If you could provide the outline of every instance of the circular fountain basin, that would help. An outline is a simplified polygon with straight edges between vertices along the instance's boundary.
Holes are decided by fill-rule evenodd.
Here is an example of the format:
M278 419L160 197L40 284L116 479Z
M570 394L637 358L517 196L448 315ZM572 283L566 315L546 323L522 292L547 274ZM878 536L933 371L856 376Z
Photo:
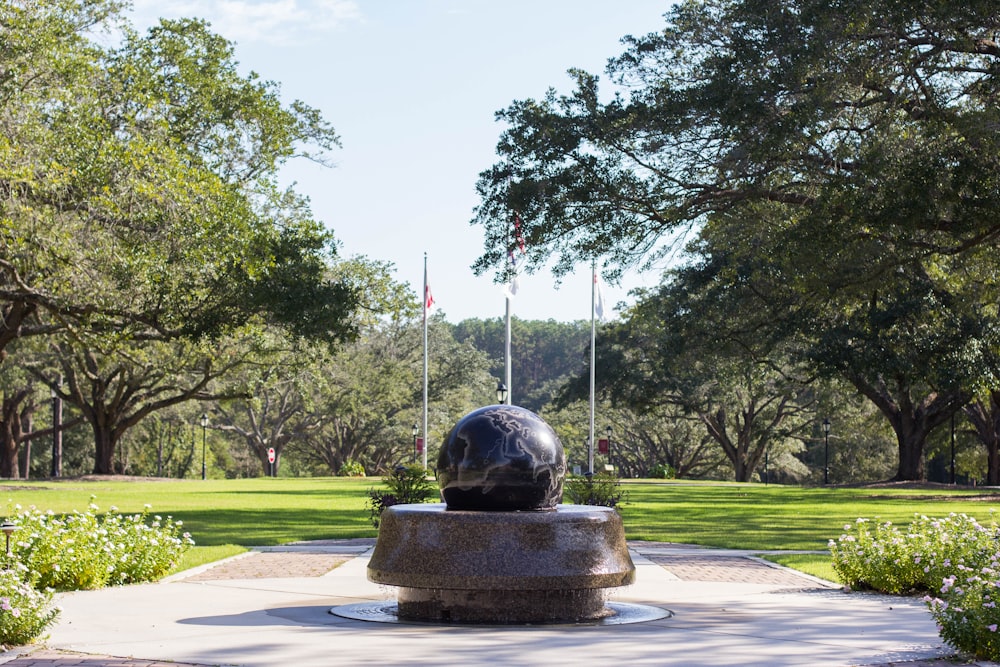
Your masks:
M632 584L636 571L626 548L621 518L613 509L593 506L561 505L550 511L494 512L449 510L441 503L390 506L382 515L378 539L368 567L368 578L373 582L398 587L397 612L400 619L458 623L566 623L599 619L614 612L605 604L606 589Z

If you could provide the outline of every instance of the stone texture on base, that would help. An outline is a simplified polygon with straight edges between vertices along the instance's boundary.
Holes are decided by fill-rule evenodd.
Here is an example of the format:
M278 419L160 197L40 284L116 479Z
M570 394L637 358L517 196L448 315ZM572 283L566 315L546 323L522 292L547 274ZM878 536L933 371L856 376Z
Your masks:
M604 589L632 584L636 571L627 550L620 516L611 508L560 504L555 511L511 512L448 511L442 503L392 506L382 514L379 536L368 567L368 578L373 582L400 587L400 616L457 622L490 623L531 623L571 621L598 618L603 614Z
M606 607L605 589L555 590L530 591L524 590L459 590L402 588L398 591L397 614L402 619L432 621L447 623L490 624L571 623L597 620L614 613Z

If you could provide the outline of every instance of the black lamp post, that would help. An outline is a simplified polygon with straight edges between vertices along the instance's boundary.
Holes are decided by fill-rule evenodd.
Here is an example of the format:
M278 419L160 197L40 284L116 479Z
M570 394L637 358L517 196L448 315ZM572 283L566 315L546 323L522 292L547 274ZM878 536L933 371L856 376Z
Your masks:
M413 462L416 463L417 453L417 439L419 432L419 425L415 422L412 426L413 452Z
M51 477L56 478L61 476L62 458L62 400L55 387L50 389L52 404L52 417L53 429L52 448Z
M822 423L825 439L824 470L824 485L828 484L828 478L829 468L828 464L829 442L829 436L831 425L829 418L824 418Z
M612 442L613 428L609 424L606 428L607 439L608 443L608 463L614 468L612 453Z
M496 390L497 398L499 404L506 404L508 394L508 390L506 386L502 381L498 381Z
M950 455L950 483L955 486L956 482L955 453L955 415L953 412L951 416L950 433Z
M208 413L203 413L200 420L203 433L202 462L202 469L201 474L202 480L206 480L207 467L206 466L206 432L209 421Z

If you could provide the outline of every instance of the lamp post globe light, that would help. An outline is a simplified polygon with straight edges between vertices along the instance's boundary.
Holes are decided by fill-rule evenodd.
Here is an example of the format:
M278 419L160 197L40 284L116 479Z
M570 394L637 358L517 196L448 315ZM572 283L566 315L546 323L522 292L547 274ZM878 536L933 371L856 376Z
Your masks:
M2 524L0 524L0 530L5 535L6 559L7 563L5 567L9 568L11 555L10 540L12 533L18 529L18 526L8 520L4 520Z
M200 420L203 434L202 443L202 469L201 474L202 480L206 480L207 467L206 466L206 432L209 421L207 413L203 413Z
M413 423L411 431L412 432L413 450L413 461L415 464L417 457L417 439L419 432L419 426L417 423Z
M828 458L829 450L829 436L831 425L829 418L824 418L822 425L824 433L825 446L824 449L824 485L828 484L829 478L828 474L829 472Z
M498 381L496 391L497 396L497 400L499 404L507 404L508 390L506 386L502 381Z

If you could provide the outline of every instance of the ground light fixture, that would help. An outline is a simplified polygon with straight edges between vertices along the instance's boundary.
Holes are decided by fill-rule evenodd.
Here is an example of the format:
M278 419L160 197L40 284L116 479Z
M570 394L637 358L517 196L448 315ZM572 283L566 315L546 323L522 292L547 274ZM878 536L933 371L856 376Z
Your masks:
M0 526L0 531L2 531L5 537L5 551L7 559L7 566L9 569L9 562L11 558L10 538L14 531L18 529L17 525L7 520L5 520Z
M506 404L508 395L508 390L506 386L502 381L498 381L496 390L497 400L499 404Z

